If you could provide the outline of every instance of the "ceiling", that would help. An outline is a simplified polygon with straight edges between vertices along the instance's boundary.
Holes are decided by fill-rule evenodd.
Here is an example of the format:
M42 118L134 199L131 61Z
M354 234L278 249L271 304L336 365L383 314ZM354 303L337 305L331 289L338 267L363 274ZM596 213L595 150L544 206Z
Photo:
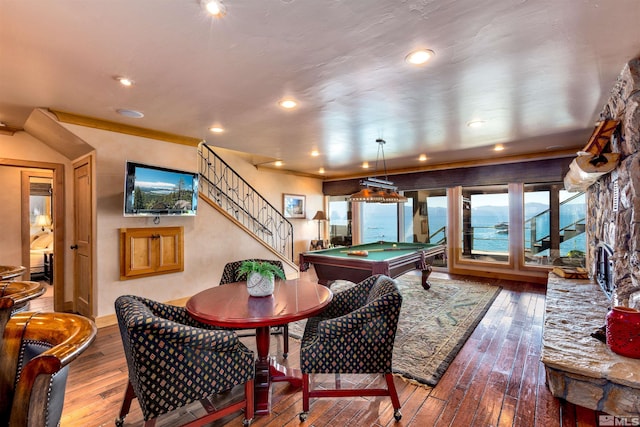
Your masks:
M59 0L0 0L0 120L10 127L21 128L34 107L48 108L203 139L212 145L254 154L269 168L273 159L283 161L282 168L317 175L322 166L326 178L362 173L361 163L367 160L374 169L378 152L377 137L382 139L388 170L432 167L444 163L489 160L498 156L550 155L584 147L624 63L640 54L640 0L621 0L226 0L227 15L219 20L206 15L198 0L119 0L97 1ZM417 48L430 48L436 55L424 66L406 64L405 55ZM292 96L300 105L287 111L278 106L279 99ZM118 108L144 112L144 118L134 119L117 114ZM114 78L121 75L134 79L134 86L122 87ZM218 135L208 130L215 124L226 130ZM482 128L466 126L472 120L484 121ZM492 150L496 143L505 146L500 154ZM419 154L426 154L427 161L418 161Z

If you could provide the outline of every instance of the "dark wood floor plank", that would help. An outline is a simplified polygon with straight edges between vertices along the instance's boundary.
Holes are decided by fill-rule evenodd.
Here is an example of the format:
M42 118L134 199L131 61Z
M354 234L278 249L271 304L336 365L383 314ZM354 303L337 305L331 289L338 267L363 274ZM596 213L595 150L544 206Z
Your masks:
M446 402L442 400L429 396L421 407L416 414L414 420L416 426L431 426L435 425L437 421L440 417L444 409Z
M446 401L454 391L456 387L461 387L460 380L462 373L470 367L474 367L482 356L477 350L480 340L472 334L449 367L433 390L430 396Z
M434 425L434 426L443 427L453 425L453 420L456 416L459 410L460 405L465 395L467 390L462 388L455 387L453 391L449 396L448 399L444 401L445 403L443 410L441 414Z
M419 411L424 404L430 393L430 389L417 386L411 395L410 399L402 404L401 411L402 415L401 426L408 426L413 425L413 421ZM393 417L393 412L390 408L386 417L381 417L381 424L387 426L392 426L397 425Z
M512 427L514 424L515 412L517 404L517 399L509 395L505 395L503 402L502 407L498 421L495 425L498 427Z
M523 376L516 412L516 424L525 426L526 425L531 426L535 425L536 394L538 390L537 384L539 361L539 355L528 355L525 364L525 371L527 374Z
M494 370L490 374L485 388L479 403L472 425L483 426L493 426L497 425L502 409L503 404L505 397L505 390L507 382L508 373L499 372Z

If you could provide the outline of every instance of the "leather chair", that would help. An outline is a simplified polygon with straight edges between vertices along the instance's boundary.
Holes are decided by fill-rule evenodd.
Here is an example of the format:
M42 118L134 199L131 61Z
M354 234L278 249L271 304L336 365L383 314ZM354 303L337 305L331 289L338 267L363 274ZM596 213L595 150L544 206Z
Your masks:
M31 281L12 281L10 282L0 282L0 345L1 345L4 328L10 317L14 314L27 308L27 303L31 300L40 296L46 292L45 286L37 282Z
M253 353L241 343L234 331L220 329L199 323L191 318L183 307L171 306L140 297L127 295L118 297L114 303L128 367L129 379L121 409L115 425L122 426L129 411L133 398L137 398L147 427L154 426L158 417L197 401L201 403L207 413L196 420L186 422L190 426L200 426L240 410L245 409L244 425L250 425L254 412L254 392L255 358ZM244 383L244 399L218 409L214 408L209 398L214 395L231 389Z
M23 266L16 266L0 265L0 280L2 281L13 280L17 277L22 275L27 269Z
M69 363L86 350L94 339L97 331L94 322L82 316L66 313L44 313L22 312L13 315L6 325L0 351L0 425L15 427L54 427L59 425L63 407L68 367Z
M300 366L302 373L303 403L303 411L299 416L301 421L307 420L310 398L369 396L390 396L394 411L394 417L398 422L401 418L400 405L392 374L392 356L397 326L402 302L402 298L395 280L383 275L374 275L344 291L336 293L326 310L318 316L308 319L301 343L300 354ZM383 374L388 388L340 388L339 375L344 373L353 374ZM336 373L336 389L310 389L310 374Z
M284 273L284 270L282 262L278 260L252 259L229 262L224 267L222 276L219 284L222 285L235 282L243 281L247 281L247 274L238 274L237 272L243 262L247 261L268 262L280 268ZM271 329L271 335L283 335L283 358L288 358L289 342L288 325L284 325L272 328ZM238 334L239 337L255 336L255 334L243 332Z

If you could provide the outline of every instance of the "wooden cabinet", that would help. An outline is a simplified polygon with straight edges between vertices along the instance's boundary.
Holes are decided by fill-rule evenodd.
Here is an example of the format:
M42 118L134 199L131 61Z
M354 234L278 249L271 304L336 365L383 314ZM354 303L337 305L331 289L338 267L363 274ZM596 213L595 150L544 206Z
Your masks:
M155 275L184 271L183 227L155 227L151 228L126 228L120 229L120 252L121 266L120 279L124 280Z

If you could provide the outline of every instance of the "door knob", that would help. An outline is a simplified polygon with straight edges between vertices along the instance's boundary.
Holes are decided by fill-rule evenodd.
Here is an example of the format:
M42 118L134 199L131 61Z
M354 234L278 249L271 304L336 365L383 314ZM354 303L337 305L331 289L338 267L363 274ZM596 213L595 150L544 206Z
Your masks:
M69 247L73 250L78 249L78 245L76 244Z

